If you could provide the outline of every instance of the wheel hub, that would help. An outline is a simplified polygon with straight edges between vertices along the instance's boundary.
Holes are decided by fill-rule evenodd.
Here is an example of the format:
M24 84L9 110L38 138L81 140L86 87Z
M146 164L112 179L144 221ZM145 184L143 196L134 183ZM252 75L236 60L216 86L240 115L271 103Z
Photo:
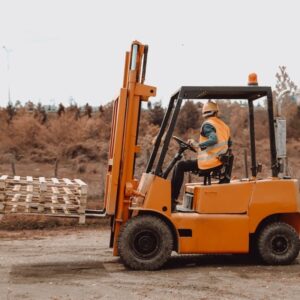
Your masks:
M142 231L137 234L134 239L133 244L135 252L137 256L145 258L149 257L149 258L153 256L156 252L158 248L159 244L159 239L157 235L154 232L150 231Z
M154 248L156 243L155 239L151 236L142 236L138 241L138 245L140 249L141 250L146 253L151 252Z
M287 252L289 246L289 242L287 238L283 236L279 235L281 236L277 235L279 236L275 236L271 241L271 243L272 251L277 254L283 254Z

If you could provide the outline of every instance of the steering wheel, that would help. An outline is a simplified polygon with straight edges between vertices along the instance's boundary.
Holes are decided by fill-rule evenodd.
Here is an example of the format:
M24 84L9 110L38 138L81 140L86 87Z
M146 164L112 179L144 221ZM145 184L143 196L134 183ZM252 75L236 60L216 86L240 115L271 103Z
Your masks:
M197 152L191 145L185 142L176 136L173 136L174 140L178 143L180 147L184 149L188 149L192 151L193 152Z

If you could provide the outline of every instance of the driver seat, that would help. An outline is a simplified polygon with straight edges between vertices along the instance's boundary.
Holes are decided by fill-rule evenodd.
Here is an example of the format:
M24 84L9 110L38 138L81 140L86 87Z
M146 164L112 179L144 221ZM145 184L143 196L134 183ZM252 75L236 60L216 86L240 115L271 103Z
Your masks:
M203 171L203 170L195 171L196 175L204 177L204 185L211 185L211 178L214 178L219 180L219 184L228 183L230 183L232 171L233 166L234 156L231 149L229 148L226 153L219 156L220 161L224 164L221 165L214 168Z

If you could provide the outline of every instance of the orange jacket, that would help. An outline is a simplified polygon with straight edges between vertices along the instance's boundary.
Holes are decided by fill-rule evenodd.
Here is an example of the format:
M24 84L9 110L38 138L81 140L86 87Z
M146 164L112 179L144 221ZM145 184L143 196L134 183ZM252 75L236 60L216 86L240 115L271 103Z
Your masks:
M201 131L202 133L202 127L206 124L210 124L216 129L216 133L218 141L217 144L207 147L204 151L199 148L198 155L198 165L199 169L203 169L204 170L214 168L221 165L223 163L219 159L219 155L226 153L228 149L228 142L230 138L230 129L222 120L217 117L210 117L202 124ZM202 143L208 140L208 138L200 134L199 143Z

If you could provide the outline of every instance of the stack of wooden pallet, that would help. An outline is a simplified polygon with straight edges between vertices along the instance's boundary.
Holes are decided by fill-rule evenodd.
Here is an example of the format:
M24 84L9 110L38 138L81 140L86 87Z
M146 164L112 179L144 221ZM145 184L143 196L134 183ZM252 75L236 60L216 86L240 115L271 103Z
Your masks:
M0 213L9 214L7 213L39 214L55 216L79 217L79 224L85 223L85 215L87 196L87 185L79 179L72 180L65 178L61 179L40 177L36 178L29 176L26 177L2 175L0 178Z

